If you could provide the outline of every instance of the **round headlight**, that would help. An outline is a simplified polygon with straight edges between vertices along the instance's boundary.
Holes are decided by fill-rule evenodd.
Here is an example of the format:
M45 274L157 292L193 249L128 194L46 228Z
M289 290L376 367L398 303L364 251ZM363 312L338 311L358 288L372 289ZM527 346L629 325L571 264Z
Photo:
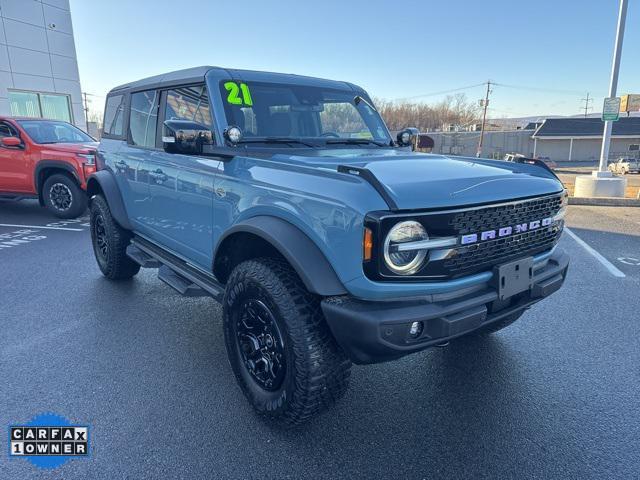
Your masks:
M399 246L404 243L428 240L428 235L425 229L419 222L413 221L403 221L395 225L389 232L385 240L384 247L384 257L387 267L396 274L405 275L409 275L415 273L422 265L427 255L427 250L408 250L400 251Z

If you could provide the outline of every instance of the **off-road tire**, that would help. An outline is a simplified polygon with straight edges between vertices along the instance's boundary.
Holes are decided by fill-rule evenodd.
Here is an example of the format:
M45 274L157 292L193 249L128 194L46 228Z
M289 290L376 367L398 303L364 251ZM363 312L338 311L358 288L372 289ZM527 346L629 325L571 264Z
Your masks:
M474 334L478 336L484 336L493 333L497 332L509 326L519 319L523 315L524 311L525 310L511 314L495 322L489 324L475 331Z
M76 218L85 212L87 208L87 197L86 192L82 190L74 179L65 174L54 174L46 178L43 184L41 193L44 204L49 211L59 218L67 219ZM65 200L64 205L60 203L62 195L69 196L68 205Z
M90 203L90 228L93 248L97 263L104 276L111 280L121 280L128 279L137 274L141 266L127 256L126 249L130 242L131 234L128 230L123 229L112 217L107 203L103 196L97 194ZM100 238L104 243L99 242Z
M303 423L330 406L345 393L349 383L351 363L330 333L320 306L320 299L307 291L298 276L285 261L268 258L244 261L234 268L228 280L223 301L223 325L226 345L229 361L241 389L258 414L281 423L292 425ZM272 312L278 330L282 333L286 363L284 378L281 385L274 391L267 391L259 385L245 365L236 336L239 327L237 323L243 312L242 306L254 300L260 302Z

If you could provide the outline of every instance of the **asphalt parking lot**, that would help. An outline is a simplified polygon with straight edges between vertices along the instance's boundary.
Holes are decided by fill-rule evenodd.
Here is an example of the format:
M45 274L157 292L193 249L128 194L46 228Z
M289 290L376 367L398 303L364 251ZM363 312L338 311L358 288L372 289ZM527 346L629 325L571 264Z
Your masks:
M488 339L459 341L387 364L354 367L351 387L345 398L333 409L305 426L285 431L257 419L238 388L227 363L218 304L208 299L185 299L155 278L155 270L144 270L131 281L114 285L102 278L93 258L86 221L58 222L32 201L0 204L0 428L51 411L92 426L93 456L74 460L52 472L40 470L23 459L7 459L6 448L0 448L0 479L50 478L498 478L637 478L640 466L640 208L570 206L569 230L560 243L573 256L565 288L529 311L518 323Z

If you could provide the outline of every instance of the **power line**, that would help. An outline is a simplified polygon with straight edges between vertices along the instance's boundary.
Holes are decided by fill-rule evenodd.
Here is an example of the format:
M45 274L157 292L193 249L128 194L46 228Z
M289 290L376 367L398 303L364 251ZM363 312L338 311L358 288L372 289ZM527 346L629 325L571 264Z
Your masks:
M481 83L457 88L446 90L424 94L406 97L396 98L395 101L409 100L419 98L435 96L442 95L446 94L478 87L482 86L486 84L486 82Z
M557 93L572 94L582 94L583 91L563 89L559 89L540 87L536 87L520 85L506 84L498 83L494 83L495 87L496 86L521 90L537 91L542 92Z
M493 86L509 88L519 90L524 90L551 93L561 93L565 94L578 95L583 93L583 91L566 89L559 89L521 85L507 84L495 82L491 82ZM401 97L394 99L397 101L407 100L442 95L475 88L486 85L487 82L482 82L477 84L469 85L451 89L438 91L406 97Z

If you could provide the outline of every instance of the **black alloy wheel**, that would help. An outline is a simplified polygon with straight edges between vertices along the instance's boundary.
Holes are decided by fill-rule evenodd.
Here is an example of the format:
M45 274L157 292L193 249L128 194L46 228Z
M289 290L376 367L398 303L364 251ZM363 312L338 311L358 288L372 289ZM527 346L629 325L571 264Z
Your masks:
M285 377L286 371L286 360L284 340L273 314L269 308L262 301L255 299L248 299L242 305L235 323L236 343L244 365L250 376L256 384L266 391L275 391L279 389Z
M95 242L96 246L96 251L100 256L102 261L106 262L108 258L108 242L104 219L102 215L100 214L95 216L93 224Z

